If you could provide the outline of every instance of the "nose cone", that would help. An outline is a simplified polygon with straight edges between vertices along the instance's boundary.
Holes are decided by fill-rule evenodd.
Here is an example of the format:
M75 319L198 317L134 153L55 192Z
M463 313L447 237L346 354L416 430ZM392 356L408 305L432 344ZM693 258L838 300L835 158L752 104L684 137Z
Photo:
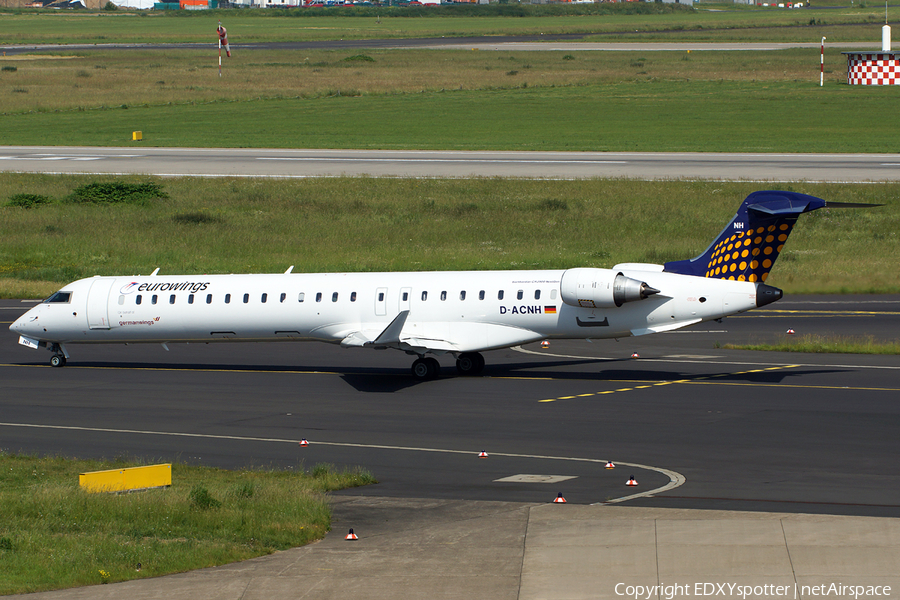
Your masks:
M33 314L33 308L17 319L10 325L9 329L13 332L23 335L36 334L39 330L38 320L37 315Z

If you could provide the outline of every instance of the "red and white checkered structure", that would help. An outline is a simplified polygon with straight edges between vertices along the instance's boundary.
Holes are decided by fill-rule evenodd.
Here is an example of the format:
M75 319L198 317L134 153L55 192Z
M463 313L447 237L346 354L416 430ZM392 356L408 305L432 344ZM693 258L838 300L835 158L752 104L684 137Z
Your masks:
M900 85L900 54L888 52L861 53L857 52L843 52L847 55L848 63L848 85Z

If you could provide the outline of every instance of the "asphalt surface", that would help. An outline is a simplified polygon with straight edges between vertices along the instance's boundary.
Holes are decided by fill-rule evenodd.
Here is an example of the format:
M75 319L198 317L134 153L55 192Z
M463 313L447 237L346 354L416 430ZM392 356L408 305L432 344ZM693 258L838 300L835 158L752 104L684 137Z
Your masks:
M334 176L413 177L491 177L556 178L626 177L645 180L664 179L748 180L766 182L795 181L859 182L900 180L900 154L788 154L569 152L487 152L280 149L224 149L133 147L105 148L77 147L26 147L0 146L0 170L14 172L116 174L150 174L168 176L295 177Z
M900 339L900 297L894 296L788 298L762 309L682 332L595 343L572 341L485 353L487 365L483 378L456 377L450 359L443 359L444 378L419 383L408 373L410 358L400 353L353 350L313 343L172 345L169 353L159 346L71 346L69 366L56 370L46 365L50 353L20 347L11 332L0 338L0 449L106 458L127 455L228 467L308 468L320 462L364 467L376 474L380 484L341 493L345 495L545 503L562 492L571 503L590 504L629 496L625 481L634 473L642 492L668 485L676 472L684 484L656 495L627 501L632 506L895 516L900 515L900 475L896 468L900 360L895 356L816 355L722 350L722 344L784 339L787 331ZM0 302L2 321L11 322L30 305L19 301ZM521 475L542 476L522 481L497 481ZM616 470L603 469L606 460L620 464Z

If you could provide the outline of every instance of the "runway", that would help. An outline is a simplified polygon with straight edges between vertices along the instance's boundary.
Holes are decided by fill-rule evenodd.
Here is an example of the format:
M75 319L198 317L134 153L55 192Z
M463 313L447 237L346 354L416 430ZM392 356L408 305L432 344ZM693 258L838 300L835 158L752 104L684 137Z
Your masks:
M375 486L341 492L350 495L545 503L563 492L570 503L589 504L624 498L632 493L623 483L634 473L641 493L669 485L676 474L683 479L677 487L624 502L629 506L720 509L885 516L900 516L900 477L894 465L899 421L900 363L895 356L816 355L722 350L725 343L782 339L788 327L802 333L870 334L880 339L900 339L900 296L789 297L764 309L675 333L604 342L554 342L548 350L534 346L486 353L487 366L483 378L456 377L447 358L442 379L420 383L408 374L409 358L401 353L343 349L322 344L234 344L151 346L72 346L70 364L61 370L46 366L50 353L20 347L10 332L0 340L0 446L3 450L111 458L126 455L228 467L310 468L320 462L368 468L381 481ZM0 319L8 323L26 310L29 303L2 301ZM620 464L614 471L603 468L608 459Z
M649 180L699 179L710 180L741 180L767 182L803 181L822 182L900 182L900 154L753 154L729 153L525 152L392 151L376 150L242 149L128 147L110 148L74 147L25 147L3 146L0 150L0 171L33 173L144 174L171 176L300 178L322 176L410 177L504 177L564 179L615 177Z

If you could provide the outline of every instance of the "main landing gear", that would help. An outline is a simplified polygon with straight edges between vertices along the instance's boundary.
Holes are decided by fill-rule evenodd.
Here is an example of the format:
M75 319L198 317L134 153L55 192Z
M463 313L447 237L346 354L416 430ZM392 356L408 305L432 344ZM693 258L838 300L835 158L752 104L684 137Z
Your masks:
M456 363L457 372L461 375L466 376L471 376L480 374L485 365L484 359L480 353L474 352L461 353L457 358ZM416 379L425 380L436 379L440 373L440 366L437 360L432 357L419 357L412 365L411 372Z

